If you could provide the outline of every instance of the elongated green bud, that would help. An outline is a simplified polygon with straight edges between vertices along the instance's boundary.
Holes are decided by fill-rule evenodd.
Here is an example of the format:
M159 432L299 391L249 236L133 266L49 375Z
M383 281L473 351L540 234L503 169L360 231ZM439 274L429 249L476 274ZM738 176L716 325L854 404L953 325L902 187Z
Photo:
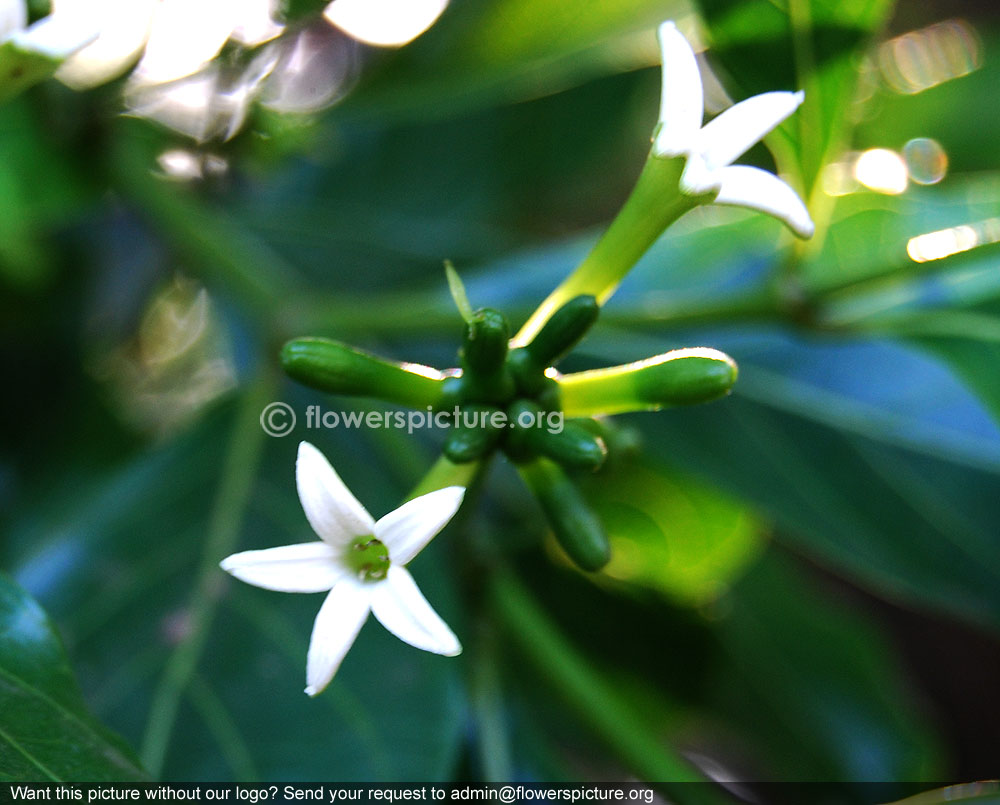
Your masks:
M706 402L726 395L736 381L738 372L735 362L726 354L710 348L693 348L672 351L656 357L630 364L564 375L557 378L563 409L567 416L579 417L647 410Z
M464 394L470 399L501 404L512 397L515 391L514 379L506 364L509 326L505 317L496 310L484 309L475 312L466 326L461 354L463 373Z
M554 313L526 348L537 366L545 368L553 365L575 345L582 338L597 319L600 308L594 296L580 295L570 300Z
M608 537L601 522L587 504L581 492L558 464L543 457L519 466L520 473L540 503L557 540L574 563L584 570L595 571L606 565L610 558L610 545Z
M290 377L313 388L336 394L370 397L417 408L437 405L442 395L445 377L435 369L415 364L391 362L337 341L321 338L299 338L286 343L282 349L281 358L283 368Z
M537 403L526 400L518 400L508 408L509 428L507 432L508 453L516 460L521 460L541 454L570 469L597 470L604 462L607 456L607 448L599 436L574 422L566 422L561 411L544 411Z
M564 422L561 432L544 428L536 429L533 433L533 442L539 452L568 468L595 471L603 465L608 455L607 446L600 437L573 422Z

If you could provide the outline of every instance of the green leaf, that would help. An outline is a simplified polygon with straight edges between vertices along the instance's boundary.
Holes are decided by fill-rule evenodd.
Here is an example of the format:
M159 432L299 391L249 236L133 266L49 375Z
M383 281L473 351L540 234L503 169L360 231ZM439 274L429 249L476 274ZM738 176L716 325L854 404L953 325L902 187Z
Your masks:
M902 412L884 410L755 368L743 361L740 383L732 398L713 406L674 412L646 426L649 437L670 445L669 462L710 477L726 489L756 503L779 524L781 540L889 600L931 607L1000 630L1000 548L993 536L997 505L990 494L1000 472L991 442L955 437L946 428L925 427Z
M588 498L607 527L612 546L612 559L602 574L616 580L656 590L683 604L702 605L718 597L737 579L762 548L762 524L754 513L740 503L705 485L661 467L648 459L640 463L614 466L585 482Z
M971 334L965 337L929 334L909 339L915 344L924 348L950 366L955 372L983 402L991 412L996 420L1000 423L1000 382L997 375L1000 370L1000 341ZM1000 316L987 318L994 332L1000 332ZM985 335L991 329L984 326L985 321L979 320L980 335Z
M42 283L53 266L53 256L47 248L46 235L72 217L86 196L85 183L75 171L73 158L53 134L50 123L42 120L25 97L3 106L0 116L0 276L14 285L31 287Z
M888 781L939 780L938 747L923 720L884 635L864 614L820 594L814 581L803 575L791 562L772 551L742 579L726 602L717 632L729 658L714 689L727 714L759 742L752 752L769 754L774 780Z
M6 575L0 575L0 779L7 781L134 781L146 779L146 775L125 743L103 728L90 714L82 697L59 638L42 608Z

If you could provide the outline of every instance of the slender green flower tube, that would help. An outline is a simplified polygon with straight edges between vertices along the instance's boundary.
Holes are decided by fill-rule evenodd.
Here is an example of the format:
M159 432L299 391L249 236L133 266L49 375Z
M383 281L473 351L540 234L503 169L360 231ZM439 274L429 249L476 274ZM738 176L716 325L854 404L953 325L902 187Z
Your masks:
M615 291L630 269L671 224L704 200L699 197L680 193L679 183L685 164L683 159L662 159L651 153L631 194L612 223L581 264L546 299L531 316L511 342L512 347L524 346L532 341L553 314L577 296L592 295L602 305Z
M518 465L519 472L540 503L557 540L570 558L581 568L588 571L597 571L609 561L611 552L609 539L601 522L590 508L580 491L557 463L545 458L537 458L531 461Z
M710 348L690 348L675 350L652 358L623 365L558 376L557 381L564 413L569 418L613 414L706 402L727 394L737 379L738 369L736 363L726 354Z
M310 387L336 394L371 397L416 408L436 407L442 398L446 376L438 370L418 364L391 362L337 341L323 338L298 338L287 342L282 349L281 360L283 368L290 377Z

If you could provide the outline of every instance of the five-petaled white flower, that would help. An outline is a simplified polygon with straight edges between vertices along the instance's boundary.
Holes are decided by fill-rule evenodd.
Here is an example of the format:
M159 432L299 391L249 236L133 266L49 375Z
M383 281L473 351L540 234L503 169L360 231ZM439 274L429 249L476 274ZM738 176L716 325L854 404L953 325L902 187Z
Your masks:
M442 529L459 508L466 490L455 485L417 497L376 521L354 497L323 455L311 443L300 443L296 467L297 490L307 518L321 541L239 553L222 560L221 567L242 581L267 589L286 592L329 592L315 620L307 658L307 694L314 697L328 685L371 611L390 632L415 647L451 657L462 652L458 639L423 597L409 572L403 567Z
M658 29L663 65L660 115L653 146L655 155L666 158L684 157L686 161L680 183L680 190L689 196L716 193L714 203L746 207L772 215L785 223L800 237L811 237L815 228L805 206L793 189L775 175L755 167L730 164L795 111L804 99L804 92L768 92L737 103L703 126L704 98L701 78L693 50L673 22L666 21Z

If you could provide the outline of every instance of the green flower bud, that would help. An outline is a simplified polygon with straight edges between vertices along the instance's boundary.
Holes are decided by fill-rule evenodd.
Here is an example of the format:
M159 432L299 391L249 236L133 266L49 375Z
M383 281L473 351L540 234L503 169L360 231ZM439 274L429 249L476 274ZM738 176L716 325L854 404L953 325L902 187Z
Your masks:
M577 417L645 410L657 410L664 407L706 402L727 394L737 379L738 370L734 361L722 352L707 348L691 348L671 351L663 355L630 364L564 375L557 378L563 409L568 416Z
M607 446L601 438L578 424L571 422L564 422L562 430L557 432L543 428L534 428L532 441L538 451L567 468L596 471L604 464L608 453Z
M519 348L509 351L507 358L507 366L515 382L517 393L527 397L535 397L542 389L547 379L544 374L545 366L539 366L526 348Z
M597 319L600 308L594 296L580 295L570 300L553 314L526 348L538 367L546 368L553 365L573 347L582 338Z
M561 412L545 410L535 402L527 400L518 400L508 408L507 413L510 426L507 433L508 454L517 461L542 454L570 469L596 470L603 464L607 454L606 446L600 438L577 423L566 422Z
M595 571L606 565L610 558L610 545L608 537L601 522L587 504L581 492L558 464L543 457L519 466L520 473L540 503L557 540L574 563L584 570Z
M507 354L507 347L510 334L508 322L501 313L490 309L483 309L476 312L466 325L461 355L463 366L466 371L480 375L490 375L502 369Z
M286 343L282 349L281 358L283 368L290 377L313 388L336 394L371 397L416 408L435 406L441 401L446 376L434 369L416 364L390 362L366 352L333 340L321 338L299 338Z
M458 420L447 436L443 448L444 455L451 461L457 464L463 464L483 457L497 445L503 431L491 425L491 415L499 413L499 409L490 406L470 405L464 407L458 416Z

